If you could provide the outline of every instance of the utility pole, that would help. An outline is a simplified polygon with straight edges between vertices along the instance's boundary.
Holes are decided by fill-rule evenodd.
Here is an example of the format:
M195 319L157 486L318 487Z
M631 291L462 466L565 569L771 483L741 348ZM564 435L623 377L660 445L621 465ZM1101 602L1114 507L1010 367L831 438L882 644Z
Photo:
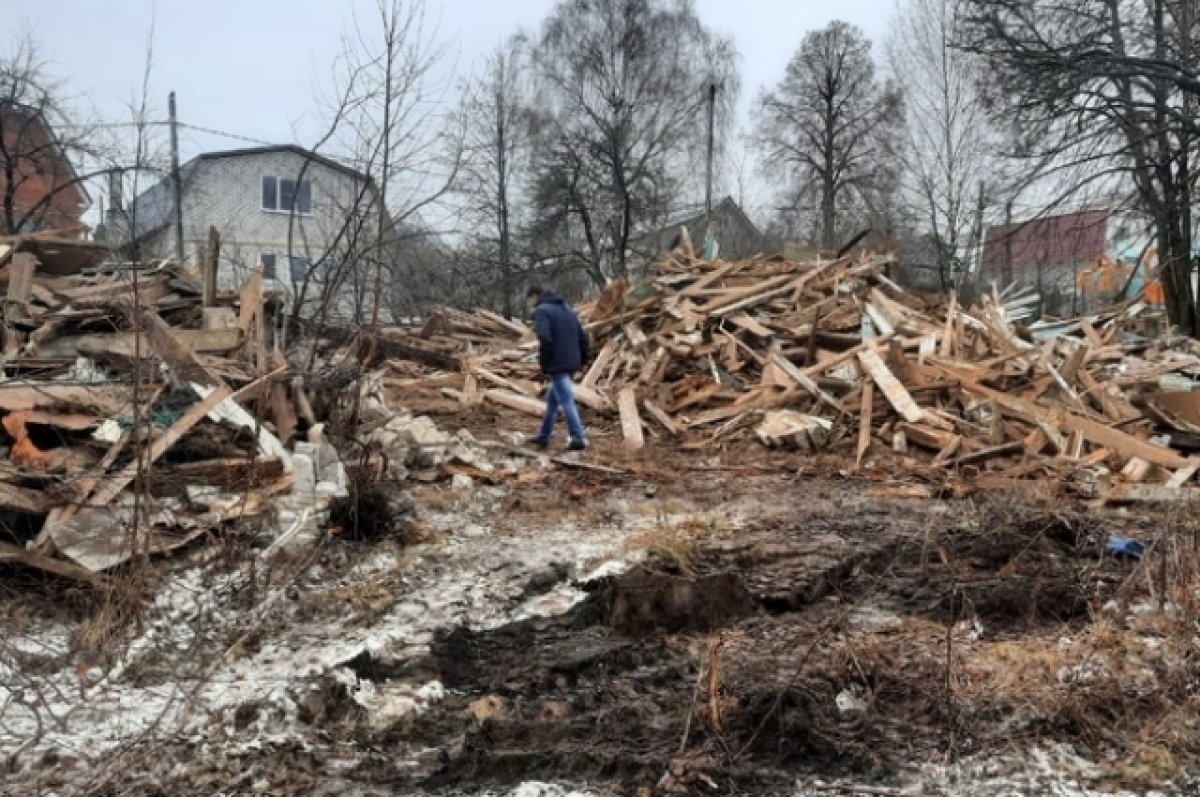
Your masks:
M707 144L706 167L705 217L706 225L706 245L713 234L712 225L712 203L714 160L714 137L715 101L717 86L715 82L710 82L708 86L707 109Z
M175 253L176 260L182 263L184 259L182 197L181 177L179 159L176 105L176 95L172 90L169 95L169 118L170 140L171 174L173 187L174 201Z

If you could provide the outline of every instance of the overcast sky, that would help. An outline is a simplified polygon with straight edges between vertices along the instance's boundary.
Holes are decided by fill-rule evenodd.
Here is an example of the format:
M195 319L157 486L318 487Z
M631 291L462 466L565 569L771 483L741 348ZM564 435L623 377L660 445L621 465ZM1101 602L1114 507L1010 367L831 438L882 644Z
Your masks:
M110 122L126 121L145 68L146 43L154 20L151 94L157 113L165 119L166 93L176 91L181 122L270 143L310 143L320 127L319 91L331 82L334 61L355 9L365 17L374 0L3 0L5 23L17 20L30 26L51 69L72 95ZM743 87L740 117L745 118L750 101L761 86L777 82L804 34L838 17L862 27L878 46L896 0L696 0L700 17L713 29L734 39L741 57ZM554 0L426 0L427 13L447 51L438 80L448 86L479 67L484 55L519 29L535 33ZM184 130L180 141L184 160L199 152L248 146L246 141Z

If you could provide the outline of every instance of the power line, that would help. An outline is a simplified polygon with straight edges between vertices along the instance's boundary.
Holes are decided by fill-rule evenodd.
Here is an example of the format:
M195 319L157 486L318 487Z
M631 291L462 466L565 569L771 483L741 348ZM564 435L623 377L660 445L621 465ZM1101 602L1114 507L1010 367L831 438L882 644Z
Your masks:
M178 122L178 127L188 129L197 132L220 136L231 139L263 146L274 146L273 142L263 140L224 131L204 127L183 122Z

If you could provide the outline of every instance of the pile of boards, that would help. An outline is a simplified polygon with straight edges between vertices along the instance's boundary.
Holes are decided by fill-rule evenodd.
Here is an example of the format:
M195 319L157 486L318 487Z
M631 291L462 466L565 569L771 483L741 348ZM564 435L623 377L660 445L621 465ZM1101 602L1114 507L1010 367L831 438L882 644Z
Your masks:
M618 416L627 448L641 449L648 435L676 439L685 447L701 449L752 436L771 446L812 448L840 445L856 469L892 451L891 464L906 464L932 481L962 485L963 492L983 488L1023 488L1048 496L1066 491L1106 500L1171 500L1192 497L1183 487L1194 479L1200 460L1187 454L1200 444L1200 349L1193 340L1151 340L1126 333L1145 306L1130 303L1087 318L1017 328L999 296L986 295L968 309L951 299L909 293L888 277L897 265L889 254L864 254L810 263L763 257L735 262L703 261L679 249L656 266L657 275L634 285L617 279L595 300L579 306L597 351L580 380L579 400L593 410ZM523 326L455 312L451 328L409 335L448 352L457 337L456 372L399 381L400 386L434 385L465 404L483 401L537 415L541 413L535 339Z
M17 563L92 582L103 580L99 573L140 554L170 550L229 521L263 512L270 497L291 491L293 463L285 445L297 430L316 424L303 391L289 381L287 364L268 338L261 274L254 274L239 294L204 296L203 277L172 262L110 263L108 248L95 243L35 236L0 240L0 295L3 299L3 378L0 382L0 510L5 526L0 538L0 563Z

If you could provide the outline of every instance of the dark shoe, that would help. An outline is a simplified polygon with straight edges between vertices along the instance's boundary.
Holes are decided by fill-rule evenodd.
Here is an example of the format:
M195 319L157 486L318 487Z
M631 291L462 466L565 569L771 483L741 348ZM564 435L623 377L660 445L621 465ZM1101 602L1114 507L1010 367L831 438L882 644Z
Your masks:
M584 451L588 448L586 441L582 440L571 440L567 447L567 451Z
M530 446L540 450L545 450L549 445L549 441L541 438L534 438L529 441Z

